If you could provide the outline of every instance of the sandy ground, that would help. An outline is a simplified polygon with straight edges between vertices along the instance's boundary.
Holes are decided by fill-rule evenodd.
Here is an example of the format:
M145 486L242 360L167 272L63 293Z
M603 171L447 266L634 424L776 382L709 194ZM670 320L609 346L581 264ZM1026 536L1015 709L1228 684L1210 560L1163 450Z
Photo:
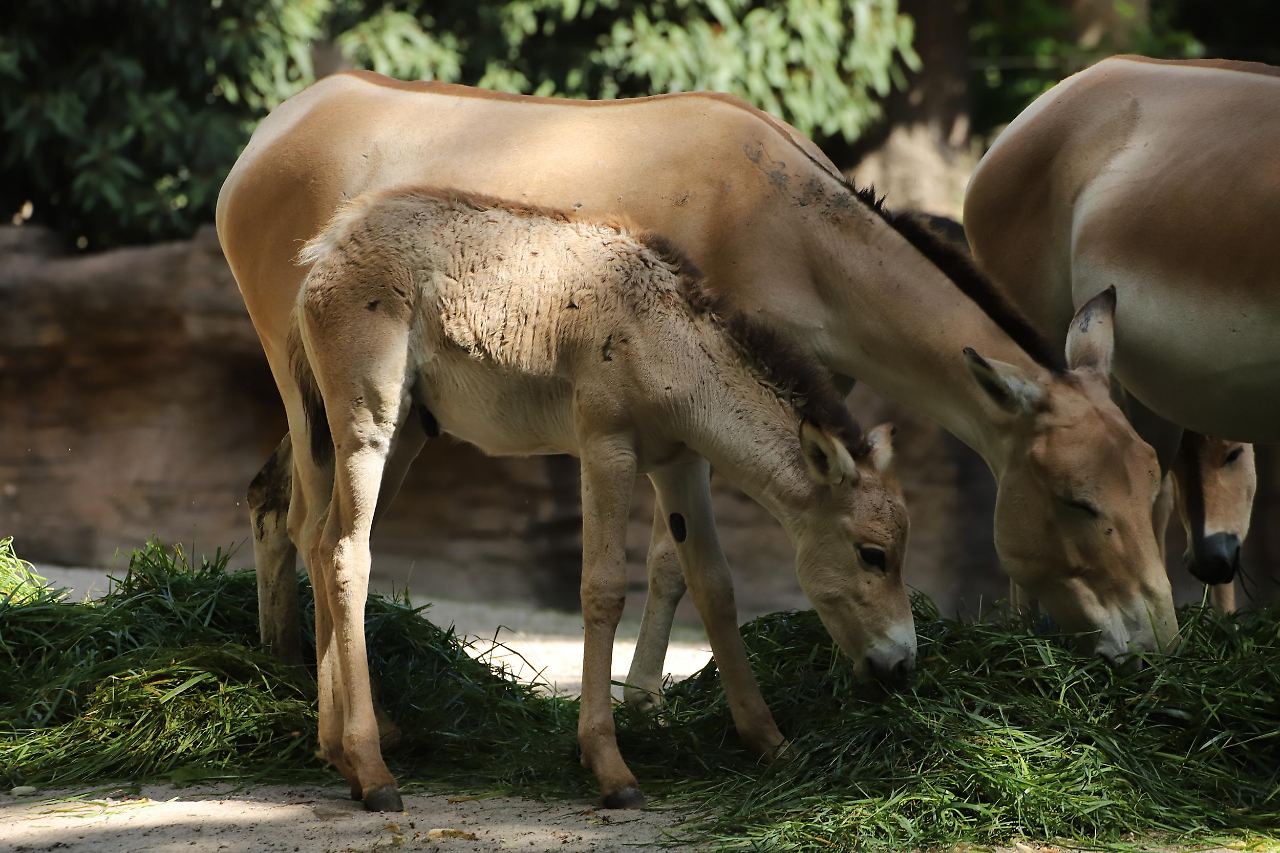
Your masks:
M669 849L682 815L672 811L599 811L589 802L546 802L507 797L479 799L415 793L406 794L404 815L371 815L348 798L345 784L337 775L329 786L261 785L250 788L145 786L139 795L121 791L48 790L22 796L0 795L0 851L65 851L69 853L264 851L363 851L386 850L435 851L636 851ZM475 638L473 653L504 666L523 679L536 680L561 693L575 694L580 687L582 648L580 617L571 613L434 600L427 618ZM699 670L712 657L703 633L685 628L676 630L667 658L667 670L678 679ZM107 592L106 576L99 570L37 565L37 573L70 590L73 601ZM627 621L620 627L614 653L614 680L623 681L632 656L638 623ZM431 830L457 830L460 835L440 837Z
M661 849L694 850L691 846L668 847L677 816L671 812L598 810L585 802L544 802L505 797L482 799L451 798L441 795L410 794L405 797L406 813L395 815L371 814L345 796L344 787L258 786L249 791L206 786L183 787L145 786L139 794L84 794L63 790L23 798L0 796L0 849L8 851L58 851L62 853L130 853L135 850L162 853L287 853L327 853L392 850L479 853L483 851L628 851Z

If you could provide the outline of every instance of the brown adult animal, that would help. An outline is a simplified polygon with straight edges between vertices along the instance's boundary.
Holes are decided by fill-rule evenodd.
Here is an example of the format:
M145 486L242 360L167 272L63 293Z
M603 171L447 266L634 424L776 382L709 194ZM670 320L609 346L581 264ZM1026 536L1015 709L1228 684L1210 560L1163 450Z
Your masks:
M720 554L703 488L708 463L782 521L797 549L797 577L857 675L901 676L914 665L916 636L901 569L906 546L907 516L892 472L888 425L863 437L825 373L750 320L716 303L688 264L664 242L622 226L579 221L565 214L442 190L406 188L372 193L347 204L299 256L312 265L298 297L296 336L289 343L293 382L283 390L291 435L307 439L292 460L298 476L289 515L316 589L321 751L371 810L401 809L395 783L381 757L367 668L363 617L370 563L369 537L385 469L409 423L453 434L496 456L568 452L581 458L584 513L582 599L585 634L582 701L578 730L583 764L596 774L606 807L636 807L642 796L615 743L610 693L611 652L625 593L625 534L636 473L649 475L711 642L737 727L746 744L771 758L784 743L750 671L738 632L730 576Z
M1227 613L1235 611L1234 576L1239 568L1241 546L1249 530L1256 487L1253 445L1205 436L1178 428L1156 417L1142 407L1136 406L1138 433L1148 432L1153 441L1161 442L1165 452L1160 459L1166 477L1152 517L1157 541L1163 544L1168 520L1175 509L1187 541L1182 564L1193 576L1207 583L1211 602L1217 611ZM966 253L970 252L963 225L955 220L933 214L917 213L909 214ZM1038 329L1049 337L1062 336L1065 326L1058 324ZM1017 590L1011 590L1011 599L1024 605ZM1120 390L1122 408L1128 402ZM1026 291L1011 293L1015 299ZM1040 315L1041 323L1050 319Z
M853 190L811 142L778 121L726 95L685 94L609 102L568 101L501 95L458 86L399 82L363 71L328 77L278 107L260 124L223 186L218 205L218 232L279 386L288 385L288 321L303 274L292 259L299 246L314 236L343 201L365 192L405 184L435 184L602 217L618 215L668 236L705 272L712 291L807 353L844 381L856 377L934 418L980 453L997 477L996 543L1005 571L1037 594L1064 630L1087 632L1089 645L1108 658L1168 644L1177 633L1172 598L1149 520L1159 475L1154 455L1107 396L1111 325L1103 319L1068 342L1068 367L961 257ZM269 644L286 650L296 634L296 615L290 616L293 562L279 487L290 467L287 444L267 466L254 491L255 544ZM391 495L417 448L408 440L389 465L383 495Z
M1240 442L1280 439L1276 405L1280 360L1275 331L1280 320L1280 244L1266 232L1280 217L1280 70L1259 64L1213 60L1175 62L1125 56L1107 59L1063 81L1031 105L1002 133L975 171L965 200L965 227L978 263L1040 328L1066 331L1076 307L1104 288L1114 288L1118 301L1116 379L1153 417L1141 430L1170 462L1179 446L1182 429L1217 438L1207 444L1195 435L1183 442L1181 471L1206 485L1219 478L1209 466L1216 464L1252 491L1251 450L1235 452ZM1250 515L1237 506L1236 523L1217 531L1192 502L1183 519L1191 528L1191 566L1204 581L1221 583L1232 580Z

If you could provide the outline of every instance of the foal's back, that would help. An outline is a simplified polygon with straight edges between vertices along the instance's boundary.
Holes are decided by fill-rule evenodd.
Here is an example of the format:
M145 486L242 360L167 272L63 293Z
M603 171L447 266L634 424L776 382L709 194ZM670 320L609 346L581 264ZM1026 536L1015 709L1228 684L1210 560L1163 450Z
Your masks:
M683 287L681 261L656 238L634 233L621 223L578 221L563 213L444 190L410 188L365 196L348 206L299 256L315 263L301 299L308 311L332 314L336 306L365 322L378 318L409 330L405 393L428 408L441 427L496 455L575 451L574 394L590 386L623 402L646 395L648 382L633 367L655 334L667 348L690 311Z

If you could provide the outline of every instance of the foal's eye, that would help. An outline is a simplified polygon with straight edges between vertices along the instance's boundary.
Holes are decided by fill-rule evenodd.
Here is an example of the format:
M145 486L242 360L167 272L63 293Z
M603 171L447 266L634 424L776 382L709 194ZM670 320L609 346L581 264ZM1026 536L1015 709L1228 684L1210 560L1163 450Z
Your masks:
M858 547L858 554L862 561L868 565L882 571L886 570L887 562L885 550L877 546L863 545Z
M1093 505L1085 500L1063 498L1063 502L1069 507L1087 515L1092 518L1096 519L1101 517L1100 511Z
M1229 452L1224 461L1223 466L1231 465L1239 459L1244 450L1244 446L1238 446Z

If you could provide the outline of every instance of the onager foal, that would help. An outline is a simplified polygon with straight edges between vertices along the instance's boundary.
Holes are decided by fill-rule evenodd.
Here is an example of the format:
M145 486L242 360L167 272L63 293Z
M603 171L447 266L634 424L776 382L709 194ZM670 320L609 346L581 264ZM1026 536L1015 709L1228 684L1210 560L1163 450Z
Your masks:
M385 470L406 424L451 433L492 454L571 453L581 458L584 526L581 598L586 633L579 733L582 763L595 773L607 807L638 807L643 799L616 743L610 696L611 649L624 598L624 538L635 475L650 476L719 666L736 727L746 744L770 758L785 745L748 666L738 629L730 577L720 553L705 485L708 462L780 520L796 545L798 580L858 675L898 676L914 667L916 636L901 571L908 521L891 465L890 429L882 426L863 438L824 374L750 322L712 303L691 267L664 241L618 225L574 220L567 215L444 190L401 188L361 197L344 208L298 256L313 265L299 294L290 346L295 386L285 389L290 431L299 440L290 527L306 558L316 592L321 754L340 770L369 810L400 810L400 796L380 754L362 627L370 559L369 535Z

